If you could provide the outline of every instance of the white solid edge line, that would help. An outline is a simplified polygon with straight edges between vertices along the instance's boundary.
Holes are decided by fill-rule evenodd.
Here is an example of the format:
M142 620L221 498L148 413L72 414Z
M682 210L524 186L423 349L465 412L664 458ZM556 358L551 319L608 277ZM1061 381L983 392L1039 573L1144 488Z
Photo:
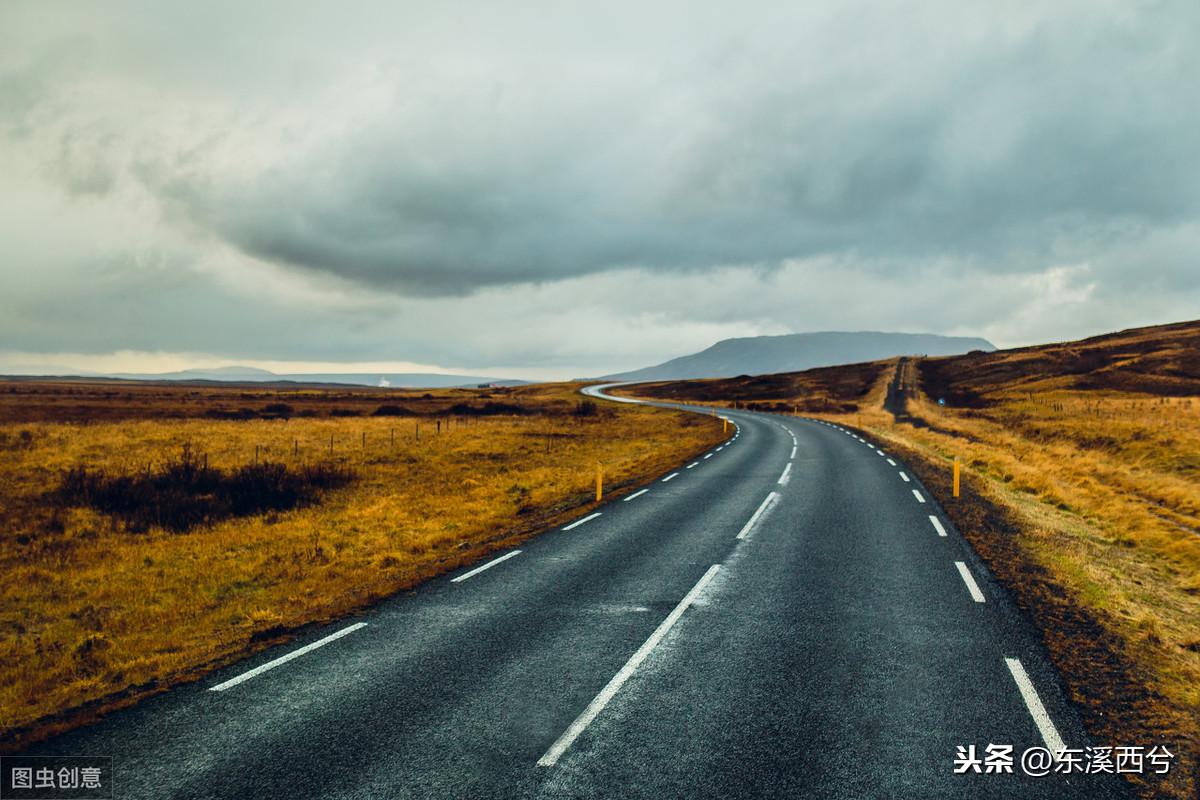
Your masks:
M581 713L550 747L536 764L541 767L550 767L555 765L560 757L568 750L575 740L599 714L643 661L665 636L719 570L719 565L712 565L680 602Z
M745 538L754 528L761 518L778 499L779 495L775 492L770 492L756 511L740 531L735 538L740 540Z
M514 550L464 574L451 579L451 582L456 583L461 582L494 566L502 562L519 554L522 550Z
M563 531L569 531L600 516L602 512L595 512L562 528Z
M261 665L225 682L213 686L208 690L220 692L229 689L263 673L308 653L320 647L366 626L366 622L358 622L325 637L302 647L276 659Z
M681 473L677 472L674 472L669 475L663 478L661 482L667 482L678 476Z
M1006 657L1005 661L1016 683L1025 703L1041 734L1047 748L1056 760L1060 759L1061 751L1065 750L1065 744L1049 716L1025 670L1019 659Z
M917 489L913 489L912 492L914 496L919 503L926 503L925 499Z
M786 485L790 479L790 472L793 464L790 461L785 467L780 477L777 482L780 485Z
M979 587L964 562L960 561L954 561L955 565L966 586L974 601L978 603L985 603L985 598Z
M892 459L888 457L887 462L890 466L896 466L896 462Z
M902 472L899 472L900 477L906 482L910 482L910 479L905 472L901 471Z
M640 496L646 494L650 489L646 488L632 494L624 498L623 502L628 502L635 499Z
M937 517L933 515L929 515L929 520L937 532L940 537L947 537L947 531Z

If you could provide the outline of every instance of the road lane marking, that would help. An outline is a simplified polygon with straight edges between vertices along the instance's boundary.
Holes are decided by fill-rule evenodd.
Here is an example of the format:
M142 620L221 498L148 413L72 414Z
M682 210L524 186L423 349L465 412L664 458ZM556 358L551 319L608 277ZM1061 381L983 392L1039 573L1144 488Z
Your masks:
M1065 744L1049 716L1024 668L1019 659L1006 657L1005 661L1018 687L1026 706L1035 722L1046 746L1057 761L1061 753L1065 748Z
M888 457L887 462L890 466L896 466L896 462L892 459Z
M564 531L569 531L594 519L601 516L601 512L595 512L561 529Z
M675 472L663 478L661 482L667 482L678 476L681 473Z
M470 578L492 567L517 555L523 551L515 550L506 554L451 580L451 582L458 583Z
M777 483L782 486L786 486L790 479L790 472L793 464L790 461L785 467Z
M646 488L632 494L624 498L623 502L628 502L633 500L642 495L646 494L650 489Z
M881 450L877 450L878 455L882 457L886 457L886 456L885 452Z
M768 511L772 508L779 498L778 492L770 492L756 511L735 537L740 540L746 538Z
M650 653L660 642L719 570L719 565L712 565L674 609L591 702L584 711L580 714L537 762L539 767L552 767L616 694Z
M926 503L925 499L917 489L913 489L912 492L914 496L919 503Z
M711 458L711 457L715 454L711 452L702 457L705 459Z
M906 482L910 482L910 479L905 472L901 471L902 472L899 472L900 477Z
M978 603L985 603L985 598L978 585L968 569L964 561L955 561L956 567L974 601Z
M929 520L937 532L940 537L946 537L947 533L939 519L935 515L930 515Z
M697 462L693 462L693 463L688 465L685 469L691 469L699 465L699 464L698 460Z
M358 622L325 637L302 647L276 659L261 665L225 682L210 687L210 691L223 691L240 684L269 670L273 669L366 626L366 622Z
M793 444L793 447L791 451L790 458L795 458L797 453L797 446Z

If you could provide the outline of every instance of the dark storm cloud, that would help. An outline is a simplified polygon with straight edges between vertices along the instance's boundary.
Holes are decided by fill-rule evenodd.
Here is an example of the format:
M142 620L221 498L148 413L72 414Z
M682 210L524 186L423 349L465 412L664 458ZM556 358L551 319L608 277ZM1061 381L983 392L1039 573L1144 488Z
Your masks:
M1195 254L1200 246L1200 7L1192 3L917 4L809 3L564 5L551 3L214 4L124 3L106 5L13 3L0 7L0 189L8 214L0 219L0 349L28 352L139 350L221 353L233 358L402 359L460 364L601 364L607 372L706 345L719 336L818 328L888 327L989 335L1013 343L1188 315L1200 300Z
M540 81L541 98L506 99L524 73L497 71L490 93L448 84L445 97L419 99L402 114L369 114L342 137L235 181L170 176L155 188L185 217L256 257L417 294L455 294L486 286L549 280L623 267L686 270L851 252L868 259L960 257L987 269L1027 269L1065 243L1105 244L1132 229L1178 224L1197 215L1200 180L1194 144L1200 137L1200 106L1194 103L1200 59L1178 30L1164 30L1160 17L1085 19L1065 14L1037 19L1028 29L940 56L938 48L954 47L955 31L913 20L913 40L828 65L825 74L804 74L810 65L785 50L745 48L716 60L694 51L668 75L648 68L646 83L590 99L587 86L570 79ZM880 35L884 21L846 35ZM796 40L813 44L798 26Z

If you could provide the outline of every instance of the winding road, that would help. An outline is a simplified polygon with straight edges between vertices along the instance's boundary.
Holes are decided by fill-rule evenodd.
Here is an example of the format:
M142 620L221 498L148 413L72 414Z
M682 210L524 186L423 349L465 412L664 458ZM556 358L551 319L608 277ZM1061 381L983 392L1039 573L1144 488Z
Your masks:
M707 454L484 563L444 576L359 614L38 746L29 754L110 755L119 798L655 798L1125 797L1124 784L1108 775L1024 775L1018 759L1028 747L1081 748L1090 745L1036 636L920 482L898 460L855 433L818 420L722 410L732 422L730 438ZM1013 745L1015 771L954 774L958 748L974 746L981 762L988 744Z

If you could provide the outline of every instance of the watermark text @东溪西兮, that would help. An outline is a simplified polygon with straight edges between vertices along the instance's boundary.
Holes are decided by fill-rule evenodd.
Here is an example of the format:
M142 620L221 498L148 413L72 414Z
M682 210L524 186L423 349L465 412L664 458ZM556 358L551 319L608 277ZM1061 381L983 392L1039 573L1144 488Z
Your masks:
M1021 773L1035 777L1057 774L1166 774L1172 766L1175 756L1165 746L1103 746L1076 748L1063 748L1055 752L1045 747L1030 747L1018 754L1013 745L990 743L982 746L973 745L957 745L954 760L954 774L1008 774Z

